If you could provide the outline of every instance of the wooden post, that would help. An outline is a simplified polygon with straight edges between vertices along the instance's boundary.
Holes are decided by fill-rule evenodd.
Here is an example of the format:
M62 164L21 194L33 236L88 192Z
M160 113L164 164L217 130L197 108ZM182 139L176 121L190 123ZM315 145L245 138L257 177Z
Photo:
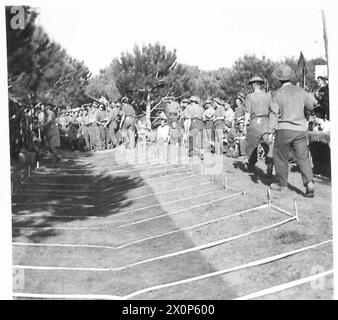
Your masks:
M327 64L327 75L329 79L329 69L328 52L328 43L327 30L326 21L325 12L326 11L322 10L322 16L323 28L323 32L325 48L325 53Z

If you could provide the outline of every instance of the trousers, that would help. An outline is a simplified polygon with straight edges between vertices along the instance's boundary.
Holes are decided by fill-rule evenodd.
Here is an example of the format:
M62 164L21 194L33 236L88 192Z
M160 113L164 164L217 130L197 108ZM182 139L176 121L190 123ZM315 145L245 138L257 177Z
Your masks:
M288 130L285 129L281 130L276 130L276 137L274 142L273 155L275 167L276 175L279 185L283 187L287 186L288 174L289 170L288 166L289 162L289 150L292 151L301 173L304 186L311 181L313 182L313 174L309 157L309 152L307 143L308 139L307 132L302 131Z

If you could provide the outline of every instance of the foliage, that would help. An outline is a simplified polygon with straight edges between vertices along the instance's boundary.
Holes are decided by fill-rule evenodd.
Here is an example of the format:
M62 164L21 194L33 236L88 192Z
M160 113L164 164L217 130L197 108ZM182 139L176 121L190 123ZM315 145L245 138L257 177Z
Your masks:
M85 89L87 85L90 74L88 69L84 64L70 57L60 45L50 40L48 36L42 28L35 25L35 21L37 14L35 10L28 7L24 7L25 17L25 29L11 29L10 22L12 15L10 12L10 7L6 7L7 46L8 66L8 81L9 95L12 100L17 102L21 105L32 106L39 102L49 103L56 106L76 106L88 100L85 94Z

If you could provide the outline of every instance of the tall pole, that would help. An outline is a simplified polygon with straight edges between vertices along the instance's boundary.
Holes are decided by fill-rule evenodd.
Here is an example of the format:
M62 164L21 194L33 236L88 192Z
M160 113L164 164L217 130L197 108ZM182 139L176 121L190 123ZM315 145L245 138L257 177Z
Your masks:
M325 52L327 64L327 68L328 76L329 78L329 69L328 52L328 39L327 34L326 19L324 10L322 10L322 14L323 28L324 41L325 47Z

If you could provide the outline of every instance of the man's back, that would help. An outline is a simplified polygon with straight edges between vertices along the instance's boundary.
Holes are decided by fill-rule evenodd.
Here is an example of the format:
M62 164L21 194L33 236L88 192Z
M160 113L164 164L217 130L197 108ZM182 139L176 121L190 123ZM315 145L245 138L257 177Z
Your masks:
M309 111L313 110L314 106L314 99L303 89L298 87L291 84L284 85L274 93L272 101L272 109L276 115L278 113L278 129L285 129L292 130L307 131L308 126L306 117L305 116L305 108Z
M263 91L259 90L260 91L255 91L249 94L245 100L245 104L246 112L250 113L250 118L253 119L257 117L266 116L268 116L271 104L271 96Z

